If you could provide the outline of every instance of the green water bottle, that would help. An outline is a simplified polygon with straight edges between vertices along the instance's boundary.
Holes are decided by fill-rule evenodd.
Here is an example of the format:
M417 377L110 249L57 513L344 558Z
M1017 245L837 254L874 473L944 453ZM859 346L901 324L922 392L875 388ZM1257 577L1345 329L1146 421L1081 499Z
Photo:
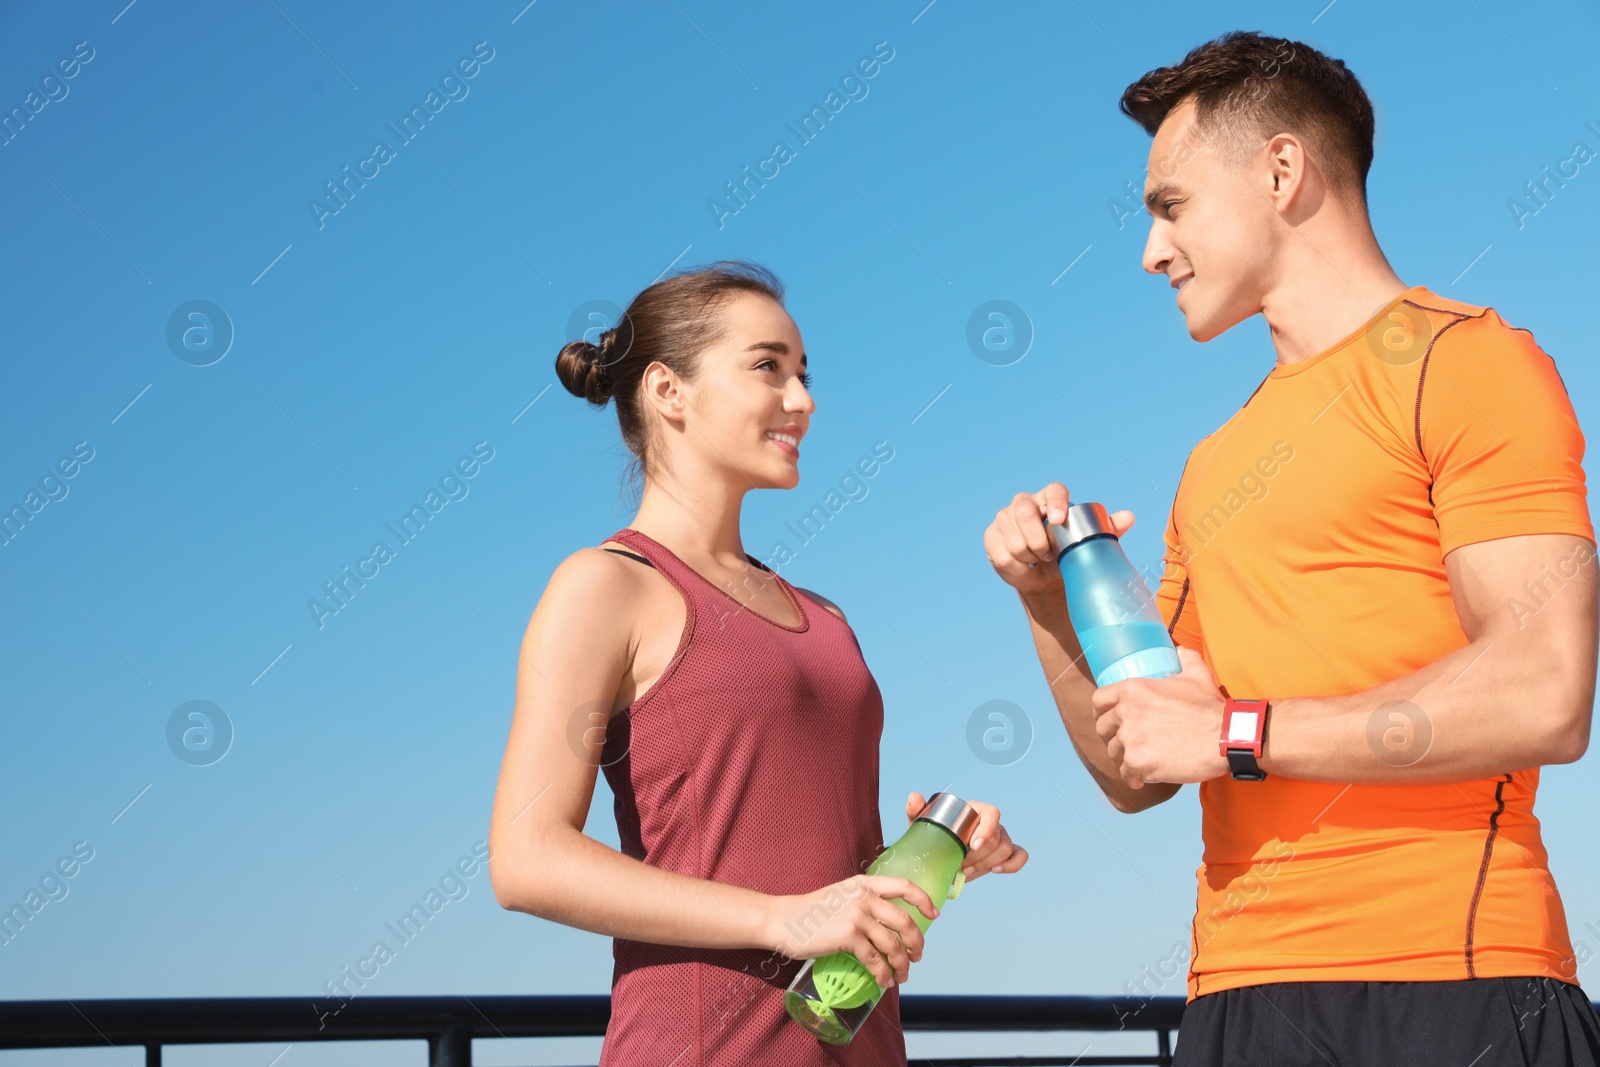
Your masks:
M906 877L928 893L935 908L958 896L965 879L961 868L979 818L977 811L956 795L942 792L933 795L899 840L887 847L868 869L867 874ZM885 990L851 952L842 951L806 962L784 995L786 1008L791 1018L829 1044L847 1045L863 1025ZM908 913L923 933L933 921L905 899L890 897L890 902Z

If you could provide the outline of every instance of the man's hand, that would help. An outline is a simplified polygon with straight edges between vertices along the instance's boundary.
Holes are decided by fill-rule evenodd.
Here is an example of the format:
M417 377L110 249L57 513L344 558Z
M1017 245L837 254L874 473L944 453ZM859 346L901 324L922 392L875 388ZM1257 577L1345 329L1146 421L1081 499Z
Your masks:
M1181 674L1163 679L1130 679L1097 688L1090 697L1096 719L1095 728L1125 782L1137 789L1148 783L1197 783L1229 773L1229 766L1218 745L1225 701L1202 657L1190 648L1177 646Z
M1017 493L1009 504L999 510L983 537L986 556L998 575L1023 595L1059 590L1062 586L1054 541L1045 528L1045 522L1060 525L1066 521L1066 510L1071 504L1067 488L1061 482L1053 482L1034 493ZM1130 510L1120 510L1108 514L1114 532L1120 537L1134 524L1135 516Z
M969 851L963 863L963 870L968 882L988 873L1014 873L1026 863L1029 855L1025 849L1013 843L1007 831L1000 822L1000 810L992 805L978 801L967 800L968 804L979 813L979 820L969 844ZM927 803L919 792L911 792L908 797L906 812L908 823L912 823Z

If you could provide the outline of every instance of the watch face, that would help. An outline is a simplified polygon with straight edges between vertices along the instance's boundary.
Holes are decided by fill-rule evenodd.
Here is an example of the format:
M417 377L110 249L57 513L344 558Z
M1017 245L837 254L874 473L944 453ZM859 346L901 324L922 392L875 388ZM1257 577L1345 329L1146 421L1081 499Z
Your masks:
M1255 742L1260 713L1255 711L1245 711L1235 709L1229 717L1227 740L1231 742L1235 741L1249 743Z

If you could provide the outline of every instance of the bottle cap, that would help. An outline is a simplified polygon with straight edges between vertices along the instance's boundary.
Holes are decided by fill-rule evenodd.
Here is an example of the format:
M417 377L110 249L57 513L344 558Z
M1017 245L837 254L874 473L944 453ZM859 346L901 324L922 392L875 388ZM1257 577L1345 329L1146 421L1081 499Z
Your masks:
M952 833L965 848L970 847L970 842L979 821L978 812L958 796L944 792L939 792L930 797L922 810L914 819L933 822Z
M1057 544L1058 554L1075 545L1092 537L1109 534L1116 537L1107 509L1097 501L1069 505L1066 512L1066 521L1059 526L1051 525L1046 526Z

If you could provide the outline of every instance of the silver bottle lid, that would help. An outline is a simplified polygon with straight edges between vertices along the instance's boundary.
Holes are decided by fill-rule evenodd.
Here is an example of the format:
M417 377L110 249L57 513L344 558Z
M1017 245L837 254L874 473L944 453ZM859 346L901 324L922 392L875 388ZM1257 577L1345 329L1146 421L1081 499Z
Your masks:
M1056 543L1058 556L1067 549L1091 537L1103 534L1116 535L1106 507L1096 501L1068 505L1065 522L1060 525L1046 525Z
M965 848L970 847L970 842L979 821L979 815L973 807L954 794L939 792L932 795L915 819L930 821L951 832Z

